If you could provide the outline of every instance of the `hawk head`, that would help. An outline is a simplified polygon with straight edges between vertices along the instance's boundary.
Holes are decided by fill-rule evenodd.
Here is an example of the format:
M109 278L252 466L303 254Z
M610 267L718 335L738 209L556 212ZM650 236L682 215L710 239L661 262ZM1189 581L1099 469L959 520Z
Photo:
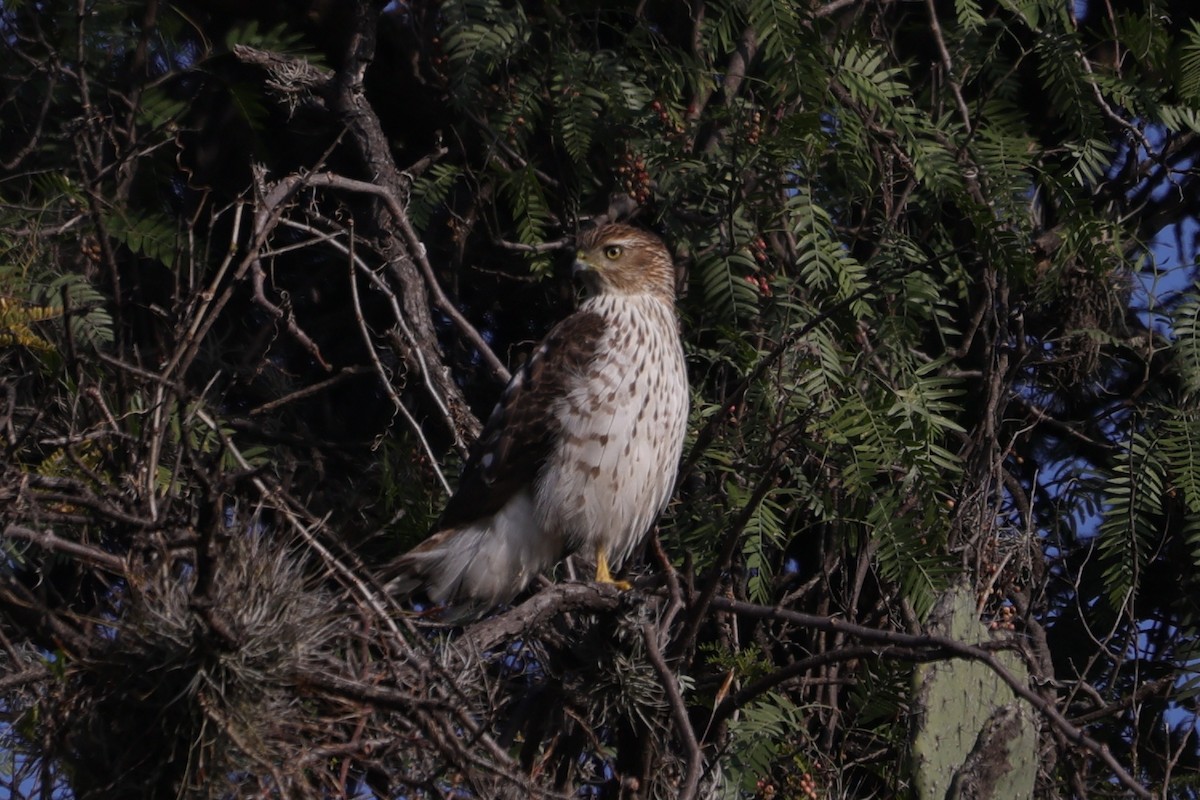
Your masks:
M591 294L652 294L669 303L674 303L675 274L671 256L660 239L649 232L623 224L608 224L583 233L579 237L574 272L580 275Z

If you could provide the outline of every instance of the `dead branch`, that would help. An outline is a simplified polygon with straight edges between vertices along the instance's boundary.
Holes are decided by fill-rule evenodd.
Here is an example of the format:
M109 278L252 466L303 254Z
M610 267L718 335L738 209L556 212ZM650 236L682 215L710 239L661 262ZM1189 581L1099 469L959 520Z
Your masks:
M559 583L537 593L518 606L470 626L457 641L456 645L477 652L486 652L519 636L533 633L552 619L569 612L601 612L614 610L623 600L620 591L611 585L592 583Z
M5 525L3 538L16 541L24 541L38 546L46 551L74 557L87 564L107 571L115 575L124 575L126 566L124 559L106 552L101 548L63 539L49 530L40 531L18 524Z
M675 676L668 667L658 647L657 628L649 622L642 625L647 656L659 677L667 696L672 718L686 752L687 768L678 796L680 800L693 800L697 794L703 763L703 757Z

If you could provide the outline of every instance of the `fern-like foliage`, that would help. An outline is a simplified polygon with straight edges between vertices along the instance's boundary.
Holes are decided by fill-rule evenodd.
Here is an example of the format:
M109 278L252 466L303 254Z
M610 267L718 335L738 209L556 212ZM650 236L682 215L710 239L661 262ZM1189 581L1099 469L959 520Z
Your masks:
M744 792L755 792L757 779L769 772L772 763L787 746L788 736L802 726L804 710L795 706L786 696L775 693L767 693L746 709L731 731L730 758L734 782Z
M1102 522L1098 530L1096 546L1102 567L1108 601L1114 610L1126 609L1136 603L1141 578L1146 572L1152 560L1161 556L1165 540L1167 516L1166 500L1177 491L1172 485L1171 466L1184 467L1183 482L1189 486L1196 480L1191 459L1192 431L1189 426L1181 429L1177 424L1154 434L1135 432L1118 458L1104 486L1106 505ZM1175 464L1168 463L1164 457L1169 451Z
M286 55L299 56L315 63L320 63L323 59L308 42L303 34L289 29L288 24L282 22L264 30L257 19L251 19L230 28L224 38L225 49L230 52L238 45L242 45Z
M756 264L745 252L735 252L725 255L715 252L697 261L695 268L695 273L707 310L729 323L750 318L758 312L759 294L748 279L756 272Z
M1194 568L1200 569L1200 421L1194 413L1187 413L1164 421L1158 445L1169 481L1166 496L1168 517L1181 526L1181 533ZM1193 625L1200 625L1200 619L1192 618Z
M66 317L66 322L75 341L93 347L102 347L112 343L114 336L112 316L108 309L108 298L96 287L82 275L68 274L59 277L37 291L47 305Z
M53 351L53 346L34 331L33 325L58 316L55 309L47 306L32 306L19 303L5 297L0 297L0 347L23 347L43 351Z
M108 298L82 275L68 273L55 277L44 268L30 273L9 268L0 270L0 346L28 348L44 355L61 356L69 346L93 348L112 344L114 334L112 317L108 309Z
M1174 317L1174 351L1186 394L1194 399L1200 392L1200 296L1190 294L1178 304Z
M412 187L410 204L408 210L411 221L418 230L424 230L430 222L433 215L446 201L462 175L462 168L449 164L440 163L433 165L430 169L415 180Z
M1200 22L1193 20L1189 29L1185 33L1186 40L1180 51L1179 64L1180 75L1178 88L1181 96L1190 104L1193 109L1200 106Z
M520 4L506 9L498 0L456 0L444 5L442 11L446 21L443 36L443 47L449 61L453 79L462 90L452 95L464 103L480 95L485 83L508 58L513 57L528 39L528 26Z
M517 233L519 241L526 244L537 244L544 240L550 223L550 210L539 180L531 166L511 173L502 185L505 195L510 203L514 219L517 224ZM532 268L536 271L544 271L550 269L551 263L548 258L535 256L532 261Z
M129 214L114 214L107 219L108 229L113 237L127 246L134 253L158 261L167 267L173 266L181 245L178 228L174 220L160 213L148 212L139 212L136 217Z
M797 242L798 257L795 266L799 280L835 302L850 301L849 311L857 317L869 313L866 298L860 295L867 286L865 270L849 253L846 247L833 234L833 223L830 214L816 204L805 187L799 186L787 202L787 221Z

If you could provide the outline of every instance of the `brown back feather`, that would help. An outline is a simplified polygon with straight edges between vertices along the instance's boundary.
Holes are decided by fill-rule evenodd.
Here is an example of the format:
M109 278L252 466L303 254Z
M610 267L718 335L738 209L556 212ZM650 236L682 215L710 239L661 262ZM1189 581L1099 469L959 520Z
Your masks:
M541 468L561 427L552 406L568 392L567 382L583 374L594 355L607 322L595 313L577 312L556 325L506 388L473 448L458 488L447 504L438 526L442 529L463 525L495 513L522 487L531 483Z

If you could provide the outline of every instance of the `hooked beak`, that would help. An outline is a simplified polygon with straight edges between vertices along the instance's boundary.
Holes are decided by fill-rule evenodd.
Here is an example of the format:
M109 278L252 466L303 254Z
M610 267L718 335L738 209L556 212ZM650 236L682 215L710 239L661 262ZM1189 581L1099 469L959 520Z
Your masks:
M572 275L576 276L584 272L590 272L594 270L591 264L585 260L582 252L577 252L575 260L572 267Z
M592 294L600 291L601 281L601 273L592 263L585 258L584 254L581 252L576 254L576 258L572 267L572 276L581 282L586 293Z

